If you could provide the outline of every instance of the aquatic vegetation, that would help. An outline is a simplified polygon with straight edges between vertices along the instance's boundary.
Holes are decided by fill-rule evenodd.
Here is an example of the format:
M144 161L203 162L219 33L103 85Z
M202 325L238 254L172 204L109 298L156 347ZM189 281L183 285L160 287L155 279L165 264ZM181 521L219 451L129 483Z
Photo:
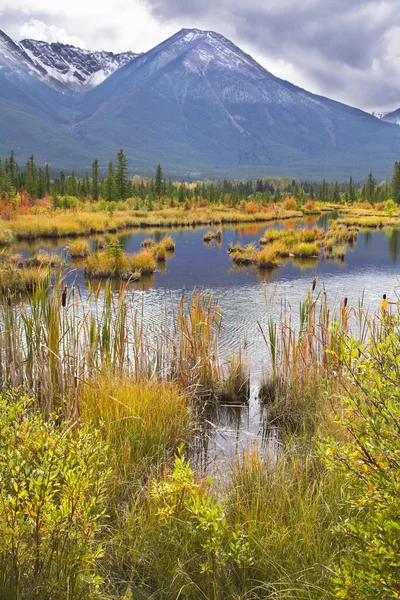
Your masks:
M34 290L35 287L42 284L46 284L50 280L51 274L49 269L45 267L33 267L11 268L2 266L0 269L0 287L3 292L26 292Z
M156 268L156 261L152 252L147 250L145 250L138 253L129 256L128 258L129 266L132 272L139 272L142 276L149 275L155 272Z
M91 251L89 242L85 240L76 240L69 243L68 248L69 253L72 258L84 258L90 255Z
M158 262L165 262L167 259L167 252L164 245L158 244L157 245L152 252L154 252L155 260Z
M220 228L219 227L217 231L210 231L205 234L203 238L204 242L211 242L209 241L215 240L218 242L220 242L222 238L222 229Z
M24 265L28 267L48 267L53 268L60 267L63 263L62 257L55 254L42 251L39 251L29 258L24 261Z
M124 280L136 280L143 276L154 273L156 266L156 259L154 253L148 250L144 250L132 255L128 255L120 249L117 249L110 245L105 251L97 252L85 259L84 268L85 275L90 278L101 279L113 278L117 277Z
M143 242L142 240L141 246L144 248L151 248L155 246L155 241L151 238L146 238Z
M277 249L273 247L269 247L271 248L266 248L262 250L257 253L257 259L255 264L260 268L264 269L272 269L277 267L278 265L276 260L277 256Z
M256 247L252 244L243 247L239 244L237 244L228 248L228 252L231 256L234 263L241 265L248 265L257 263L258 257L259 252Z
M164 247L167 252L173 252L175 249L175 243L173 239L169 236L166 236L162 238L158 245Z
M17 304L7 295L0 297L0 383L3 389L28 387L33 393L31 404L20 403L17 393L0 408L1 477L8 489L6 513L0 505L0 519L6 534L0 542L1 596L14 589L14 557L18 557L20 596L33 597L29 585L42 586L44 597L57 590L64 597L65 580L78 598L152 597L173 600L184 590L194 598L235 598L326 599L335 585L339 595L360 600L371 596L371 589L396 590L397 567L392 562L396 547L398 420L392 400L398 396L397 365L400 321L396 313L381 317L348 305L347 299L333 306L315 282L296 316L289 304L282 304L279 321L258 325L267 345L272 370L263 391L269 403L266 419L269 427L279 427L279 449L273 459L256 447L223 464L223 477L201 477L188 460L199 416L206 407L249 400L249 371L244 354L219 359L219 341L222 324L221 311L210 296L199 293L182 300L174 322L145 323L139 306L123 285L116 294L109 283L92 289L87 300L59 279L54 286L40 285ZM36 520L25 515L38 514L36 499L21 491L33 489L47 509L39 514L40 545L36 544ZM11 534L19 541L17 556L9 552ZM2 513L17 515L12 531ZM56 540L57 561L51 553L50 540ZM50 476L44 482L35 462ZM40 568L34 569L38 547L40 552ZM372 552L362 552L367 538ZM117 247L111 259L122 258ZM22 455L24 469L15 469ZM353 325L358 337L350 336Z
M304 258L319 256L320 252L320 248L318 243L314 242L301 242L294 245L291 250L291 254L295 257Z
M324 237L324 231L320 228L315 227L311 229L283 230L268 229L264 232L264 236L260 239L259 243L263 246L273 244L277 249L278 255L282 257L293 255L293 256L304 257L319 255L319 245L322 241Z
M344 245L339 244L331 246L330 245L329 249L326 249L325 253L325 257L329 259L340 260L344 260L346 256L346 246Z

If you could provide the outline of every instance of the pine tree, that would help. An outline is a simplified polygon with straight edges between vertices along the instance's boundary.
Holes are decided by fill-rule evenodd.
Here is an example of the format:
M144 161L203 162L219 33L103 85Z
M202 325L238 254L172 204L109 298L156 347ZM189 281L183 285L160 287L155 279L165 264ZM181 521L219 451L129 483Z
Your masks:
M396 161L394 166L392 184L392 192L393 200L398 204L400 204L400 162Z
M163 172L160 164L158 164L156 169L155 184L155 191L159 199L160 200L164 185L163 184L164 177L163 176Z
M376 185L375 178L373 177L372 172L370 172L368 178L366 186L366 198L371 204L375 201Z
M15 189L16 187L16 164L14 155L14 151L12 150L10 155L9 164L10 171L9 175L10 175L11 184ZM32 157L33 159L33 154Z
M123 150L121 149L117 155L117 164L115 178L117 189L117 199L122 201L127 199L128 195L127 194L128 185L127 187L128 179L128 168L127 159L125 155Z
M106 200L110 202L117 200L118 190L116 180L114 176L114 169L112 161L110 161L108 167L108 172L107 177L105 181L105 194Z
M356 190L354 184L352 177L350 177L349 182L349 190L348 188L349 194L349 201L352 203L356 202L357 198Z
M179 187L178 199L179 203L184 203L186 198L186 192L185 183L182 181Z
M60 174L59 185L59 192L61 196L65 196L66 192L66 181L65 172L62 170Z
M37 197L39 198L43 198L46 192L46 182L45 175L42 169L40 167L38 172L37 187Z
M333 190L332 198L332 202L336 204L340 204L341 202L341 198L339 186L338 182L335 182Z
M45 166L45 193L50 194L51 188L51 181L49 165L47 163Z
M92 196L94 201L97 201L99 198L99 170L98 161L96 158L95 160L92 164Z
M33 198L37 198L37 176L35 164L34 159L34 155L32 154L27 162L26 167L26 171L25 188L29 195ZM10 166L10 177L11 175L11 164Z
M78 182L74 171L73 169L70 176L68 179L67 185L67 189L68 195L76 197L78 196Z

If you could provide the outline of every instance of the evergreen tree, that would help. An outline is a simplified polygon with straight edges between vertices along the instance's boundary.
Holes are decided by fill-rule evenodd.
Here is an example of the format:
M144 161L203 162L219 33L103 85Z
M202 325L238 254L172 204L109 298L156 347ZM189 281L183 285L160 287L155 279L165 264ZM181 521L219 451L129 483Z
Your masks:
M36 190L37 178L36 169L34 159L34 155L32 154L27 162L26 169L25 188L29 195L33 198L37 198L37 188ZM10 166L10 177L11 175L11 164Z
M38 172L37 187L37 197L39 198L43 198L46 192L46 183L45 174L41 168L40 167Z
M47 163L45 166L45 193L50 194L51 188L51 182L49 166Z
M161 198L162 191L164 186L163 181L164 180L163 173L162 169L160 164L158 164L156 169L155 184L155 191L159 199Z
M116 201L118 196L118 190L116 180L114 176L114 169L112 161L110 161L108 167L108 172L107 177L105 181L105 194L106 200L110 202L112 201Z
M74 171L73 169L69 178L68 177L67 187L67 191L68 195L76 197L78 197L78 182Z
M400 162L396 161L394 166L392 184L392 196L394 201L398 204L400 204Z
M182 181L179 188L178 199L179 203L184 203L186 198L186 192L185 183Z
M357 198L356 190L354 184L352 177L350 177L349 182L349 190L348 188L349 194L349 201L352 203L356 202Z
M332 198L332 202L336 204L340 204L341 202L341 198L339 186L338 182L335 182L333 190Z
M10 174L9 172L11 184L15 189L16 187L16 164L14 155L14 151L12 149L10 156L9 162ZM33 159L33 154L32 157Z
M117 190L117 199L122 201L127 199L128 179L128 168L127 159L122 149L117 153L117 165L116 170L115 179Z
M92 196L94 201L97 201L99 198L99 170L98 161L96 158L95 160L92 164Z
M371 204L375 201L376 185L375 178L373 177L372 172L370 172L368 178L366 185L366 198Z

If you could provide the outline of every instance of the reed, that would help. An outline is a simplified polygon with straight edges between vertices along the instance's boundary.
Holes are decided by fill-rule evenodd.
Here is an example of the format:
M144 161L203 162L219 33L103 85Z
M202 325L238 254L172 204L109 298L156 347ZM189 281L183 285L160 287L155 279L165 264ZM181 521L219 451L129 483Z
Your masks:
M109 280L104 287L89 285L89 297L83 297L76 288L67 289L61 278L57 278L52 288L48 270L46 277L34 286L32 291L24 297L13 296L8 292L0 297L0 319L4 326L0 331L0 390L22 387L33 391L40 407L47 413L61 409L68 417L80 414L79 391L84 382L94 380L103 369L107 369L110 376L125 376L134 381L173 381L193 398L213 401L225 396L233 397L232 388L239 390L241 399L247 378L247 368L242 354L225 362L220 359L218 346L221 329L221 315L217 304L207 295L194 294L187 306L182 296L175 320L162 319L157 323L144 323L143 310L124 284L114 293Z

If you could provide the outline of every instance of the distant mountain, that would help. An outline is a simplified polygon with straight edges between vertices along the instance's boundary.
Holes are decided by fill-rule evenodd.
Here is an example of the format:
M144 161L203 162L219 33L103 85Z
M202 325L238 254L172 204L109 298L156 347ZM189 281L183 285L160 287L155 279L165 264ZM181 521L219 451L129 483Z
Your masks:
M126 52L118 54L102 51L91 51L60 43L51 43L26 39L19 44L33 61L38 65L52 78L59 81L71 90L80 91L97 86L115 71L139 55L133 52Z
M75 130L83 137L99 144L106 138L114 152L120 145L125 148L139 170L160 160L169 168L194 175L228 173L232 176L247 172L255 175L276 173L282 175L346 177L350 174L363 176L371 168L382 175L387 172L400 152L400 131L362 111L310 93L274 76L227 39L215 32L184 29L161 44L118 70L99 86L86 94L78 103Z
M386 114L381 118L384 120L388 122L393 123L397 125L400 125L400 108L392 112Z
M122 146L128 156L132 172L151 174L159 161L169 175L187 177L257 177L271 174L306 178L325 177L332 179L363 178L371 169L378 178L391 173L393 163L400 158L400 129L362 111L308 92L274 76L229 40L214 32L184 29L148 52L138 56L90 52L63 45L26 40L18 45L3 33L0 37L0 156L12 148L23 158L33 151L58 166L88 168L96 156L104 165Z

